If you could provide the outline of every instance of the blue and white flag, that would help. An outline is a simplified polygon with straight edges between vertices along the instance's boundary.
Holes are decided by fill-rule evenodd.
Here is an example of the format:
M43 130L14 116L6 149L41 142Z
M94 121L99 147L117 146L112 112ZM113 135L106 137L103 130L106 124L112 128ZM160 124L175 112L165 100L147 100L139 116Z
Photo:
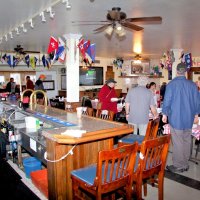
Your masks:
M96 52L96 44L91 44L88 48L86 52L90 57L94 63L95 60Z
M185 59L185 63L187 67L187 70L189 70L192 65L192 58L191 53L188 53L184 55Z
M28 55L26 56L25 57L25 62L29 68L30 64L30 56Z
M11 55L7 55L9 56L6 56L8 65L11 67L13 66L12 62L12 58Z
M61 61L59 62L64 62L65 60L66 55L65 52L65 45L64 41L60 38L58 38L59 44L58 48L59 49L55 50L54 59L53 57L53 62L55 62L57 60Z

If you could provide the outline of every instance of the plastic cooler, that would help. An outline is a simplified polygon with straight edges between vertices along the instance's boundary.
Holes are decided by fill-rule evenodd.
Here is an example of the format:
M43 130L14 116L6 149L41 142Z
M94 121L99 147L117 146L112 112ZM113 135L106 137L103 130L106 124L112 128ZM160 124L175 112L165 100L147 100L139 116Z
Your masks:
M23 164L25 172L27 178L30 178L30 173L37 170L41 170L41 163L37 158L33 157L28 157L30 158L26 158L23 160Z

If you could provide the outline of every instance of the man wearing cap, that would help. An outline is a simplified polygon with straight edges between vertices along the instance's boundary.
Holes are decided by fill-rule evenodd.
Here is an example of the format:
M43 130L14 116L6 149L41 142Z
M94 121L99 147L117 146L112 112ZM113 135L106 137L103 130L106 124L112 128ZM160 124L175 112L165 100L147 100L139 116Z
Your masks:
M141 135L145 135L146 133L147 125L149 121L149 109L151 109L151 111L155 119L158 115L156 109L155 101L153 95L153 94L150 90L146 88L146 86L148 82L148 77L144 76L140 76L137 80L138 86L130 89L129 90L125 100L126 104L125 105L126 112L126 116L128 123L134 125L134 134L137 134L139 129L139 134Z
M46 91L44 89L43 82L46 78L47 77L43 74L41 74L38 79L35 83L35 90L41 90Z
M112 78L110 78L110 80L109 78L101 89L98 95L99 99L102 104L101 106L101 110L106 110L113 111L116 115L117 111L117 101L120 99L118 99L114 88L116 83L118 83Z
M162 109L163 115L162 119L165 124L167 121L167 116L169 121L173 148L172 157L173 165L168 166L166 167L169 171L174 172L183 172L189 170L189 163L191 140L192 127L194 121L198 120L199 104L199 100L200 102L198 91L196 85L191 81L186 79L185 74L187 68L184 63L179 63L177 66L177 76L167 85Z

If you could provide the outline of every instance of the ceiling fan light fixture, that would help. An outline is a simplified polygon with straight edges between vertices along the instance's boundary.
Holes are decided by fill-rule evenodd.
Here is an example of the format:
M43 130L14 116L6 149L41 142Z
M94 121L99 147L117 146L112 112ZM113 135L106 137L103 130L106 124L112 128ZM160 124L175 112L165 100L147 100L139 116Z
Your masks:
M134 60L134 62L133 60L134 64L141 64L142 63L141 60Z
M123 29L122 31L118 32L118 36L121 37L125 36L126 34L125 30Z
M113 31L114 30L112 26L108 26L105 30L105 33L110 36L112 35Z

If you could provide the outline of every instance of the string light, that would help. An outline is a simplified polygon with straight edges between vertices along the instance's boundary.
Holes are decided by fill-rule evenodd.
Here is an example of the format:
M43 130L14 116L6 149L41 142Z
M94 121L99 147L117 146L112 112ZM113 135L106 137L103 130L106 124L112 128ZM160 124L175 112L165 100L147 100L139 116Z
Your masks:
M31 19L28 20L23 22L24 23L20 25L22 26L17 27L14 29L12 30L17 32L15 33L18 35L20 34L19 29L20 28L22 28L22 30L25 34L27 31L27 30L24 26L25 23L29 23L31 28L33 29L34 28L33 19L34 18L38 16L38 14L41 18L42 22L46 22L45 16L44 13L45 9L41 12L40 10L40 12L33 15ZM49 12L50 17L52 20L55 16L55 12L52 11L52 6L54 6L60 2L63 2L61 3L65 4L66 9L71 9L71 4L69 0L55 0L55 2L53 2L47 9L46 7L46 12ZM0 38L0 43L4 42L3 41L4 36L6 41L8 40L8 38L7 34L9 34L11 39L13 39L13 32L11 31L9 32L5 35L1 37Z
M33 28L34 28L33 22L32 18L31 20L30 18L28 22L30 23L30 27Z
M5 41L8 41L8 38L6 33L5 37Z
M12 32L9 32L11 40L12 38L13 40L13 36Z
M71 3L70 5L69 0L62 0L62 3L66 3L66 9L71 9Z
M21 27L24 33L28 32L27 31L27 28L26 30L23 23L21 26Z
M42 22L46 22L45 15L44 17L44 12L41 12L40 14L42 21Z
M15 28L16 34L19 35L19 29L17 28Z
M53 12L51 7L49 7L48 9L47 7L47 12L49 12L51 20L52 19L53 19L55 15L55 12Z

